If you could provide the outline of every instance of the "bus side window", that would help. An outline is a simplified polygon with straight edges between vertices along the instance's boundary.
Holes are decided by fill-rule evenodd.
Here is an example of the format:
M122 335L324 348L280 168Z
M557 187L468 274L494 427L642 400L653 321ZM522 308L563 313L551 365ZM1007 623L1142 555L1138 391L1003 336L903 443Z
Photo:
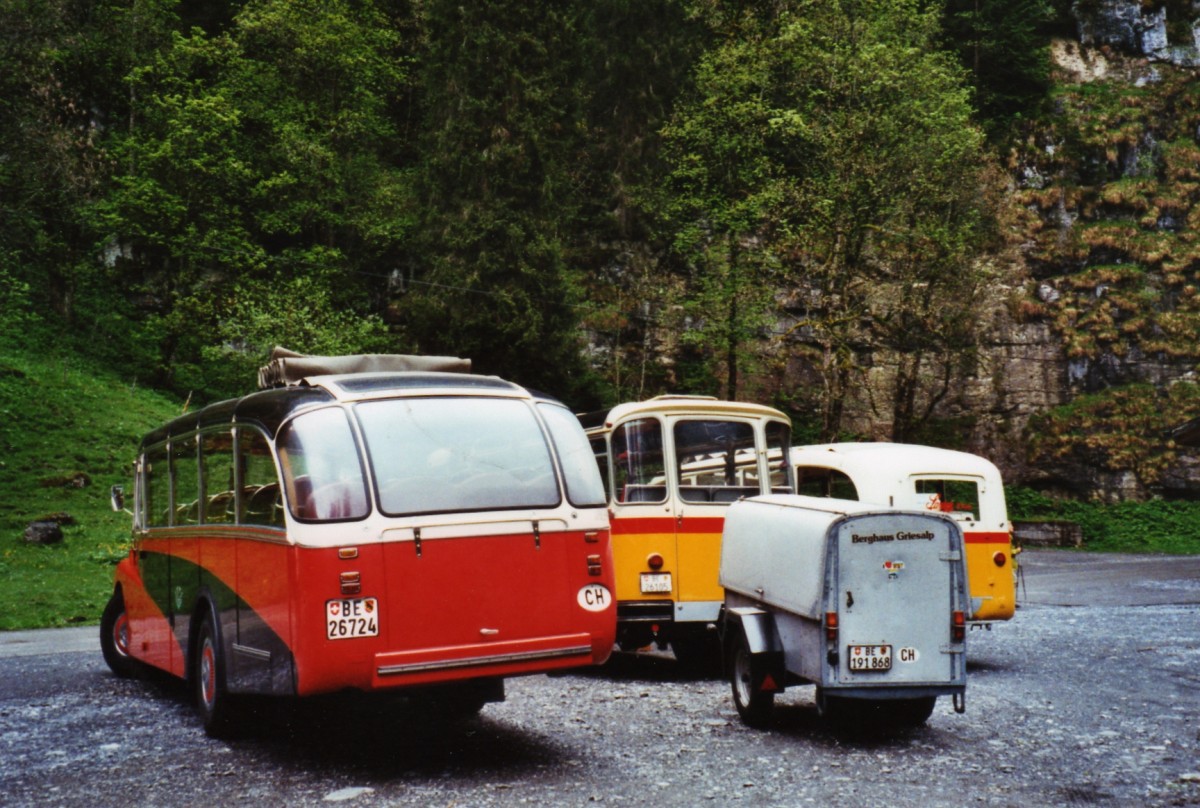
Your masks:
M294 517L307 520L363 519L369 512L364 475L356 444L344 411L339 408L327 408L300 415L284 427L279 439L281 462L289 478L289 503Z
M794 485L788 459L788 448L790 444L790 431L786 424L775 422L770 422L765 426L768 454L768 466L770 477L770 493L792 493Z
M234 519L235 501L233 468L233 437L231 431L204 433L201 443L201 465L203 473L205 500L205 512L204 521L208 524L219 524L232 523Z
M239 449L239 461L242 471L242 492L239 523L284 527L284 518L278 478L269 443L266 437L258 431L244 427L239 429L238 443Z
M859 497L856 487L851 479L841 471L820 467L797 467L795 471L797 482L797 493L808 496L844 499L857 501Z
M666 499L665 469L663 457L661 426L656 419L639 419L622 424L612 435L612 457L616 502L660 502Z
M601 435L591 438L589 442L592 448L596 461L598 469L601 475L605 493L606 501L611 498L611 484L607 448L605 437Z
M167 449L165 445L160 445L147 450L143 466L143 504L144 524L148 527L161 527L170 525L171 505L169 478L169 467Z
M195 435L171 440L171 473L172 479L173 525L199 524L199 500L200 492L197 444Z

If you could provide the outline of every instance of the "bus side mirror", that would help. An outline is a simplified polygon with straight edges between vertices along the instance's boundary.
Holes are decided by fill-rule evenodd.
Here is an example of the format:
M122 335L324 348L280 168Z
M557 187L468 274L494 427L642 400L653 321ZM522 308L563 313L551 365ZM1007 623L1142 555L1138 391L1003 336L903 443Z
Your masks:
M112 510L116 512L124 511L125 505L123 485L112 485L110 492L110 498Z

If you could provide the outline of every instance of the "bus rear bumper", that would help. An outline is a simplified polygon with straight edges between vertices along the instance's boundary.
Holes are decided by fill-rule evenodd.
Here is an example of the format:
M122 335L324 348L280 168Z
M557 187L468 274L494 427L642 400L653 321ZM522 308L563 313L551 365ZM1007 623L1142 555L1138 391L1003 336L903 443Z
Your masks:
M592 634L577 634L423 649L411 651L378 653L374 658L373 686L380 689L481 677L510 676L602 663L612 647L598 648Z

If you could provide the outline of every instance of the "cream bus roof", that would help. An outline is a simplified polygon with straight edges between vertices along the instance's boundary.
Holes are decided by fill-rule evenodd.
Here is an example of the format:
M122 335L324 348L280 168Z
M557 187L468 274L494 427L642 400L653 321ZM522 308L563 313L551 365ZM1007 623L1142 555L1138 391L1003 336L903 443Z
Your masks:
M386 372L435 372L470 373L471 360L454 357L422 356L394 354L363 354L339 356L311 356L301 354L276 346L268 364L259 369L258 378L260 389L297 384L304 379L316 376Z
M718 415L740 417L770 417L790 423L790 419L779 410L759 404L721 400L705 396L665 395L642 401L622 403L609 410L604 418L604 426L608 427L634 416L659 415L663 414L688 416L693 415L707 416Z
M982 478L985 487L1002 490L1002 481L998 467L984 458L970 453L920 445L864 442L798 446L792 447L790 457L793 466L821 466L839 470L851 477L860 488L871 491L893 491L898 484L915 476L957 476Z

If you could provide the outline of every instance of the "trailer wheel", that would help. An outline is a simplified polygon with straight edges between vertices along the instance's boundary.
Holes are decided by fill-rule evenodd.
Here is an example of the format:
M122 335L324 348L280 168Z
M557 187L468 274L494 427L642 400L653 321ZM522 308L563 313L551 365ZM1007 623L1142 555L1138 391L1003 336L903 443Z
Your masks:
M236 701L226 692L226 679L225 662L212 615L207 613L201 620L196 641L192 674L195 690L197 708L207 734L216 738L230 738L239 734L240 725L236 718Z
M105 661L115 675L122 678L131 678L139 673L140 665L129 653L129 629L128 618L121 594L114 592L103 612L100 627L100 641L102 653Z
M744 634L739 632L737 643L733 648L728 669L733 699L739 716L746 725L756 728L768 727L773 708L775 692L761 690L763 674L754 670L753 659L748 642Z

